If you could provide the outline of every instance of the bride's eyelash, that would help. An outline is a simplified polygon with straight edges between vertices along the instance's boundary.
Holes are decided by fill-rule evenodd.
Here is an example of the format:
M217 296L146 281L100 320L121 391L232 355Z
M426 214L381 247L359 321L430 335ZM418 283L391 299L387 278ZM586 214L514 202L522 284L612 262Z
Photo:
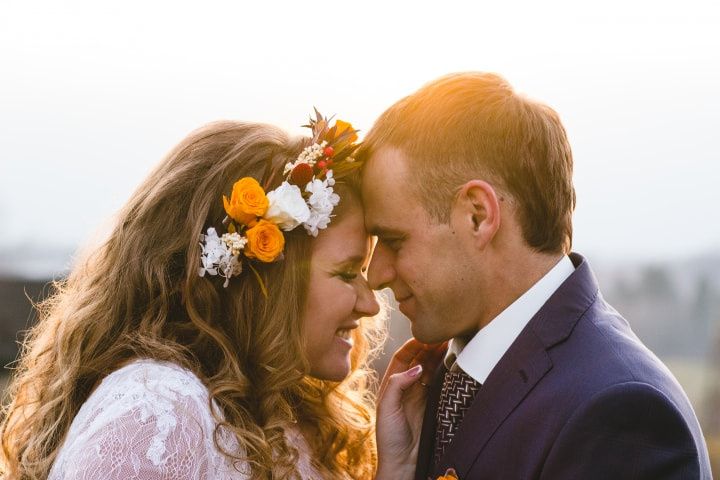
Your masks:
M367 267L365 263L366 259L359 255L355 255L347 260L335 265L336 271L335 269L334 275L339 277L344 281L349 283L355 280L360 276L365 274Z
M358 277L358 274L354 272L342 271L343 272L338 272L338 274L337 275L341 277L344 281L349 281L347 282L354 280Z

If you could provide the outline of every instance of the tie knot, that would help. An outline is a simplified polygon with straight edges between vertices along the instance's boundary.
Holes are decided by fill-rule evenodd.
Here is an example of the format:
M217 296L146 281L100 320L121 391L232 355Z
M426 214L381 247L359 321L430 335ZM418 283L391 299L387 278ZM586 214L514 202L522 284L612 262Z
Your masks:
M453 369L446 372L445 377L445 382L460 381L468 383L475 383L479 385L479 383L475 380L467 373L455 364Z

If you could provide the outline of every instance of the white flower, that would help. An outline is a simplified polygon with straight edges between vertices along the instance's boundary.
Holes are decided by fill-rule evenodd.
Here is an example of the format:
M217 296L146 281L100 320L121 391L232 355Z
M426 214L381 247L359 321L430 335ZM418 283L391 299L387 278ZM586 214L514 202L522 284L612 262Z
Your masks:
M307 221L311 213L306 203L298 186L283 182L279 187L267 194L269 205L264 218L278 225L282 230L289 231L293 229L303 222Z
M335 184L334 174L332 170L328 170L327 174L326 175L325 185L330 186L334 186ZM332 193L332 188L331 191Z
M224 234L222 238L218 237L216 230L210 226L207 231L206 235L200 235L201 255L201 261L202 265L199 269L198 273L202 277L207 273L210 275L218 275L225 278L224 287L228 286L229 280L232 276L240 274L242 270L242 264L239 259L238 255L234 255L231 246L227 244L226 237L232 234ZM234 245L233 240L239 240L242 244L242 240L246 240L238 235L238 239L231 238L231 245Z
M324 149L327 145L327 141L324 141L319 144L315 143L305 148L294 162L289 162L285 165L284 174L285 175L289 174L298 164L305 163L311 166L311 167L315 165L316 161L324 155Z
M225 233L221 238L225 245L230 249L233 256L237 256L244 248L247 243L247 238L241 236L236 232L234 233Z
M320 229L325 229L330 222L331 214L333 209L339 202L340 198L334 192L332 187L335 183L332 170L327 172L325 181L314 179L306 185L306 192L312 194L307 201L310 208L310 216L303 224L308 233L316 237Z
M217 235L216 230L212 227L207 230L207 235L200 235L201 247L202 250L201 257L202 266L199 271L200 276L204 276L206 272L216 276L217 272L215 266L225 254L226 248Z

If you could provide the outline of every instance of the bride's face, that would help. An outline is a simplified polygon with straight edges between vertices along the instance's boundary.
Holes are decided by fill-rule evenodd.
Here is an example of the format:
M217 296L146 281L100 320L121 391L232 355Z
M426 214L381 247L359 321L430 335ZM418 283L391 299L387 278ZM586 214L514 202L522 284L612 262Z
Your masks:
M348 375L350 370L350 353L353 346L353 330L358 327L360 318L376 315L380 309L373 293L369 288L363 273L370 249L370 238L365 229L362 210L357 201L349 200L354 203L347 206L341 216L334 218L327 229L321 231L313 243L308 298L303 318L306 354L310 364L310 374L314 377L325 380L340 381Z

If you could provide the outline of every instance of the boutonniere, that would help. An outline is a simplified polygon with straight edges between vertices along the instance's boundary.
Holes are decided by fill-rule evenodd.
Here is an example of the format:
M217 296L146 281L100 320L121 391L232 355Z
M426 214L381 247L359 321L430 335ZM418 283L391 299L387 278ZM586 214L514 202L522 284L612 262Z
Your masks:
M449 469L448 468L444 475L439 476L436 480L459 480L459 478L457 475L456 471L452 468Z

